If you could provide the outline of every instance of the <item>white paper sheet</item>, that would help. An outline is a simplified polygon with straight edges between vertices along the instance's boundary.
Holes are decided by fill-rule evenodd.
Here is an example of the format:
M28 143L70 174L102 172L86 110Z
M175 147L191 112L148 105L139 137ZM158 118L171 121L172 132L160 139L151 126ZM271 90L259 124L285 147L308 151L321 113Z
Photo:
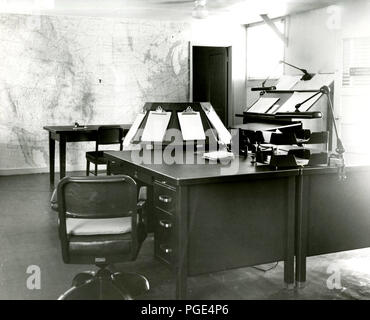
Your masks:
M162 142L164 138L171 116L171 112L163 112L163 113L155 111L150 111L148 117L142 136L141 141L146 142Z
M189 113L189 114L181 112L177 113L179 121L183 139L184 141L195 140L204 140L206 139L204 130L199 112Z
M247 110L247 112L266 113L279 99L280 98L261 97Z
M137 131L145 116L145 113L139 113L135 119L133 123L125 137L123 143L123 147L127 147L131 145L131 142L134 137L135 136Z
M316 93L307 92L294 92L290 98L278 109L278 112L293 112L296 110L295 107L297 104L301 103L307 99L315 94ZM308 111L309 108L320 98L322 94L318 94L317 96L311 99L302 105L299 109L299 111L303 112Z
M260 122L258 123L250 123L239 125L234 126L234 128L240 128L255 131L268 131L277 130L290 127L295 127L300 125L296 123L286 125L282 125L267 123Z
M300 80L302 77L302 75L283 75L278 81L278 82L276 85L276 90L289 90L293 88Z
M205 112L212 125L216 130L218 135L218 139L223 143L226 144L230 144L231 142L231 138L232 138L231 134L226 128L220 119L210 103L206 102L205 103L201 103L202 108Z
M310 80L306 81L300 80L294 88L296 90L319 90L322 86L326 85L329 86L334 80L334 74L317 74Z
M275 104L272 108L268 110L267 114L275 114L279 109L281 105L279 104Z
M304 159L296 157L295 158L296 162L298 166L304 166L308 165L309 161L309 159Z

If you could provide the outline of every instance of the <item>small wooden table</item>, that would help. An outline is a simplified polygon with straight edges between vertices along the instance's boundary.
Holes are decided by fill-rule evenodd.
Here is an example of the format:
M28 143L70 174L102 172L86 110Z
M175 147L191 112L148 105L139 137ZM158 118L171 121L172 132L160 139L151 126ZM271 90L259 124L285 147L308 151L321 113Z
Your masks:
M71 142L96 141L98 128L103 125L88 125L85 127L76 129L72 124L68 126L44 126L43 129L49 131L49 164L50 184L54 186L55 162L55 141L59 141L59 152L60 174L60 180L64 177L66 173L66 143ZM121 127L125 130L124 134L126 134L129 129L131 125L129 124L121 124L117 125Z

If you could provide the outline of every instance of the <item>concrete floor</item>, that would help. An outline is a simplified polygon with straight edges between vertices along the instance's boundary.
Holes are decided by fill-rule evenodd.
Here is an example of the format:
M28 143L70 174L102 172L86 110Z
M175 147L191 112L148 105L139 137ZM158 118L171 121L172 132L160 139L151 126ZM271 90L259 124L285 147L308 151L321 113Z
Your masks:
M51 194L47 174L32 175L0 177L0 299L55 299L70 287L72 278L76 273L86 270L94 270L95 266L81 265L66 265L62 261L57 230L57 215L48 207ZM279 263L275 269L265 272L252 268L244 268L189 278L189 299L370 299L370 248L339 253L308 258L307 284L304 289L284 290L283 285L283 262ZM152 290L141 299L173 299L175 289L172 274L167 268L153 258L153 237L148 237L136 262L115 265L118 270L135 271L148 277ZM41 270L41 289L29 290L26 285L29 275L25 272L30 265L38 265ZM339 271L342 288L330 290L327 286L328 268L333 268ZM266 269L272 265L263 265Z

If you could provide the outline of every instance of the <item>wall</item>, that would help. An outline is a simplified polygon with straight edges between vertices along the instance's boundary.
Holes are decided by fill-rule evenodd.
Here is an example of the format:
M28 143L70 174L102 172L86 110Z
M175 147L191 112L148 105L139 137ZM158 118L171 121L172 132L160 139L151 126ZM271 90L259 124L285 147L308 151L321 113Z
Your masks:
M288 20L288 45L285 50L285 60L290 63L306 69L313 73L321 72L324 73L330 73L335 71L335 66L337 30L332 28L330 22L330 10L325 8L314 10L304 13L290 16ZM297 70L285 65L284 70L286 74L297 74Z
M370 86L365 84L365 78L361 81L365 85L357 86L342 86L343 60L343 39L368 38L368 47L370 43L370 30L369 26L370 16L370 1L366 0L339 2L338 5L291 16L289 26L289 43L285 55L287 61L305 68L312 72L335 72L334 104L338 121L340 134L347 151L361 153L370 153L367 147L370 137L368 126L368 120L370 116L369 104L370 98L368 94ZM367 53L367 57L363 57L351 67L370 67L370 59ZM294 71L287 67L285 72L290 73ZM364 48L364 52L370 52L370 48Z
M356 0L354 1L343 1L334 6L330 6L325 8L309 11L301 14L292 15L289 20L288 34L289 40L289 44L285 52L285 59L293 64L306 67L313 72L339 72L341 67L341 51L342 47L341 43L343 38L369 36L370 32L369 24L370 18L370 0ZM295 72L286 66L286 73Z
M187 101L189 97L189 24L178 22L166 22L126 19L16 15L0 15L0 173L47 171L48 164L48 133L41 128L46 125L69 125L76 121L85 124L131 123L146 101ZM83 169L85 165L85 150L94 150L94 143L74 143L67 146L67 170Z
M245 29L232 22L215 20L167 21L119 18L2 14L0 21L0 174L43 172L48 171L48 133L41 128L46 125L70 125L77 121L83 124L131 123L146 101L162 101L167 102L188 101L190 97L189 43L195 45L232 46L232 92L229 118L232 125L235 106L243 106L245 99ZM67 147L67 170L82 170L85 166L85 152L94 149L94 143L69 143ZM57 144L55 157L59 157Z
M226 18L217 17L202 20L193 20L191 27L191 45L196 46L213 46L232 47L232 75L231 98L231 104L229 107L229 113L228 117L230 126L231 126L239 121L235 116L236 113L242 112L246 97L246 42L246 31L245 27L234 22Z

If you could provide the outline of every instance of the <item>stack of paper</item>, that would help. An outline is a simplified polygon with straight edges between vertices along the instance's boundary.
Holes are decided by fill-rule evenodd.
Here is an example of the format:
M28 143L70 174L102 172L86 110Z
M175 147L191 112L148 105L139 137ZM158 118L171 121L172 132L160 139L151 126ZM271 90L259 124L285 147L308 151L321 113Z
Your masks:
M232 159L234 158L234 154L232 152L228 152L228 151L223 150L221 151L215 151L202 154L205 159L214 160L228 159Z

